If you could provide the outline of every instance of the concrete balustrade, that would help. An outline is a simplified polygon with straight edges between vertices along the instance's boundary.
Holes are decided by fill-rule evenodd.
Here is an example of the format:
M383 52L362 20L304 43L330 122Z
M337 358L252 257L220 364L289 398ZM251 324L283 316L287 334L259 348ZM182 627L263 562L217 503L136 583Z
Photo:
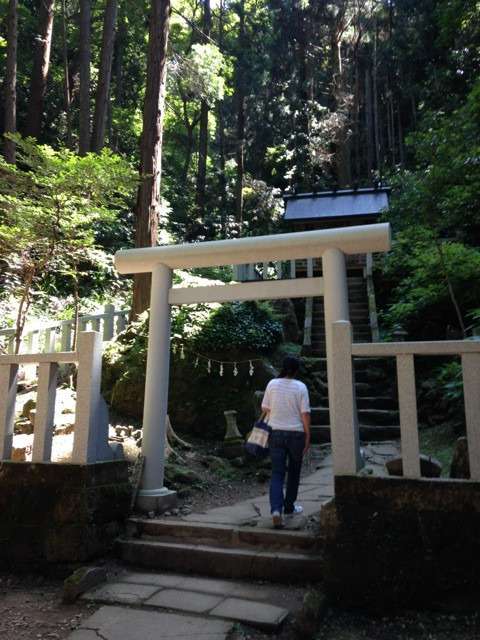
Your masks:
M75 326L74 320L65 320L52 323L41 328L27 328L22 337L20 353L34 353L38 347L42 352L49 353L58 351L65 352L72 349ZM104 308L104 312L99 314L91 314L80 316L78 321L79 331L85 331L90 329L101 332L104 341L112 340L116 335L125 329L130 311L126 310L116 310L113 304L107 304ZM7 353L13 354L15 349L15 329L5 329L0 331L0 340L3 340Z
M18 365L38 365L37 409L35 419L32 458L32 462L49 462L51 458L58 368L60 364L73 363L78 364L77 383L77 397L72 462L80 464L91 463L113 459L115 455L108 443L108 411L100 392L102 355L102 336L97 332L85 332L79 334L78 349L74 352L40 353L34 354L0 355L0 460L11 460L17 388Z
M329 376L329 393L332 388L331 408L332 440L334 451L334 470L336 475L346 475L355 474L358 470L358 461L351 451L357 451L358 432L353 416L355 395L351 385L354 357L396 357L402 452L403 472L405 477L420 478L420 458L415 381L414 356L461 356L462 362L465 411L471 480L480 481L480 341L447 341L380 343L352 343L350 322L336 321L331 324L332 347L334 356L330 363Z

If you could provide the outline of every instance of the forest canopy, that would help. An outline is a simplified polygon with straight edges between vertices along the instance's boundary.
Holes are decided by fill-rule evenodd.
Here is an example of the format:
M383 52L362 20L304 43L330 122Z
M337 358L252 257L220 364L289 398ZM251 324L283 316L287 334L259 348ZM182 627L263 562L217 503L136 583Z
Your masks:
M475 0L205 0L0 0L0 81L3 87L0 120L4 159L0 168L0 257L4 324L12 321L11 300L21 303L25 281L31 278L29 305L45 307L55 297L63 301L54 308L73 308L75 297L105 299L120 295L110 258L117 247L176 241L196 241L283 231L281 194L389 183L393 188L388 217L396 233L393 253L376 261L376 278L385 336L400 322L413 337L445 337L450 330L467 336L480 310L479 263L480 145L480 7ZM56 203L74 212L58 244L71 249L68 262L51 260L52 269L31 269L32 262L43 260L30 247L45 236L46 223ZM143 294L133 304L141 312L149 298ZM24 226L18 246L13 241L18 226ZM86 248L81 260L76 258L78 246ZM142 219L149 233L138 231ZM129 293L119 298L130 305Z

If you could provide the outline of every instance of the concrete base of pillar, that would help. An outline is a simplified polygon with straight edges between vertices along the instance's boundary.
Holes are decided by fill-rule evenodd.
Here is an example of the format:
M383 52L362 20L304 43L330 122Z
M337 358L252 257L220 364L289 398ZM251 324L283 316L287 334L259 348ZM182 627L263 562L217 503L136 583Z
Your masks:
M163 488L148 490L140 490L137 496L136 505L137 509L146 513L153 511L160 514L177 507L178 501L176 492L163 487Z

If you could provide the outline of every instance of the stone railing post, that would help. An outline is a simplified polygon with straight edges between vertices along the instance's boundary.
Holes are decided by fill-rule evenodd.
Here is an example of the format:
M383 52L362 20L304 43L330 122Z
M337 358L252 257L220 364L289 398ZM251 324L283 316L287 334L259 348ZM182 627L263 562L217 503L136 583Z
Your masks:
M333 356L328 372L329 405L330 409L330 425L334 470L334 475L342 475L355 474L362 466L360 451L358 422L357 418L352 359L352 336L351 325L349 321L337 321L332 324L331 333Z
M125 328L127 324L128 314L129 316L128 311L124 311L126 312L120 312L118 315L116 323L116 327L117 333L121 333Z
M101 334L97 332L83 332L79 334L77 347L78 357L77 390L77 399L72 462L79 464L91 463L111 458L112 456L108 446L108 411L100 392L101 384L102 350L102 343Z
M470 470L470 478L476 481L480 481L480 432L479 428L480 408L480 353L462 353L462 364L465 410Z
M58 364L54 362L41 362L39 368L37 394L37 409L35 417L34 436L32 456L32 462L43 462L50 461L51 457L54 422L55 404L58 368Z
M63 352L70 351L72 347L72 333L73 321L67 321L62 324L61 335L61 351Z
M17 387L18 364L5 364L0 366L0 460L10 460L12 449L14 420L15 412L15 406Z
M103 340L108 341L112 340L114 336L114 317L115 307L111 304L107 304L104 308L103 331Z

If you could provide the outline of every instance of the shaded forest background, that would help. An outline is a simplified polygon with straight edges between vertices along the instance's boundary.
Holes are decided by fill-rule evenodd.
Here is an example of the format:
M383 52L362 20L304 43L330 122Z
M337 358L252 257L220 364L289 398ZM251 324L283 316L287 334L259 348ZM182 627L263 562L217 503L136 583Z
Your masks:
M412 338L470 336L480 317L480 218L479 213L480 189L480 7L474 0L177 0L24 0L0 0L0 78L4 161L0 164L0 217L1 301L4 324L25 324L26 313L36 309L58 318L110 299L130 304L130 293L113 273L111 255L122 246L255 235L283 230L281 193L384 184L394 186L389 217L396 234L393 252L375 263L383 332L387 338L399 322ZM211 276L228 280L229 270L216 270ZM149 296L133 302L141 312Z

